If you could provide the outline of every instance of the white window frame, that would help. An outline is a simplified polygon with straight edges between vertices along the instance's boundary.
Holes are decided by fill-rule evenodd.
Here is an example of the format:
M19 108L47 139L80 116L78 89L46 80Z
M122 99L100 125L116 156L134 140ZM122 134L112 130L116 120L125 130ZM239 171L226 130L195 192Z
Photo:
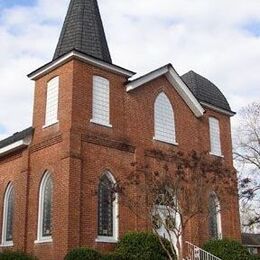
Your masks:
M221 157L223 157L222 152L221 140L220 133L220 125L219 120L214 117L209 117L209 126L210 144L210 154L213 155Z
M97 236L96 241L96 242L107 243L117 243L119 240L119 196L117 192L115 195L115 199L113 202L113 236ZM116 181L114 177L110 171L107 171L103 174L106 175L112 181L115 186L116 182ZM98 206L99 208L99 205Z
M14 245L13 242L14 241L6 241L7 223L8 204L9 197L14 188L13 189L13 185L10 183L7 187L5 194L4 200L3 215L2 233L2 240L1 247L12 247Z
M178 144L176 141L176 128L174 111L171 103L169 99L165 93L164 92L160 92L162 93L159 93L155 100L154 105L154 135L153 139L159 141L175 145L179 145ZM165 110L167 109L172 121L172 137L169 138L158 135L159 134L157 133L162 131L158 131L158 127L162 129L161 125L159 126L157 121L157 117L156 115L158 112L158 99L163 97L164 98L167 103L166 103L164 108ZM164 129L167 130L167 129L168 128Z
M47 84L47 87L45 107L45 123L43 127L44 128L51 126L58 123L59 122L58 118L59 100L59 76L52 78ZM54 106L55 107L54 111L53 111L50 109ZM57 92L55 94L51 93L51 91ZM54 103L52 105L51 103L53 99L54 99Z
M43 213L44 197L44 193L46 185L47 182L49 178L52 178L51 174L47 171L48 172L45 172L43 177L41 181L39 193L39 198L38 215L38 219L37 236L37 240L35 241L36 245L38 243L49 243L53 242L52 236L44 236L42 235L43 217Z
M112 126L110 123L110 83L108 79L98 76L93 76L92 98L92 118L89 122L111 128ZM103 111L102 109L98 110L96 108L102 106L102 101L99 100L102 99L102 97L106 107ZM104 98L104 94L106 95ZM104 100L105 97L106 100Z

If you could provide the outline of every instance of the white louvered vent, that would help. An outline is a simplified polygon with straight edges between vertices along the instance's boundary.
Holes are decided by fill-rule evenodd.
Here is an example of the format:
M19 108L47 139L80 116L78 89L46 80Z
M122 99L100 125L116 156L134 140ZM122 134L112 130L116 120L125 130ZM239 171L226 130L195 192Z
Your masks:
M48 82L47 89L46 107L45 122L45 127L56 123L58 122L58 108L59 82L59 77L56 77L54 78Z
M110 122L110 92L109 81L106 79L98 76L94 76L93 79L93 98L92 117L91 122L96 123L102 125L111 127Z
M169 143L176 144L175 127L174 113L173 110L172 106L167 96L162 92L163 93L160 93L156 99L155 103L154 114L155 112L154 119L155 135L154 139L165 142Z
M211 153L218 156L222 156L221 148L220 135L219 121L215 118L211 117L209 119L210 137Z

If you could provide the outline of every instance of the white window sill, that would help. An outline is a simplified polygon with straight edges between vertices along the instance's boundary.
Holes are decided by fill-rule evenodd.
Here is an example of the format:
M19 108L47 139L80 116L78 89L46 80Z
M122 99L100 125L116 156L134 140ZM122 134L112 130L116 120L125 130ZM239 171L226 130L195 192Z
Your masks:
M153 137L153 140L161 142L168 144L174 145L176 146L180 145L176 142L172 142L172 141L165 140L155 137Z
M59 123L58 119L57 121L53 122L54 123L47 124L42 127L43 129L46 128L53 126Z
M98 125L104 126L110 128L112 128L112 125L105 122L100 121L93 119L91 119L90 122Z
M0 245L0 247L13 247L14 245L12 241L10 242L5 242Z
M212 153L214 152L209 152L209 154L215 156L219 157L224 158L224 155L218 154Z
M100 237L102 236L96 238L98 239L94 240L99 243L118 243L118 239L116 239L112 237Z
M34 241L35 244L41 244L48 243L52 243L53 241L53 239L51 238L46 239L48 238L44 239L40 239L39 241L39 239Z

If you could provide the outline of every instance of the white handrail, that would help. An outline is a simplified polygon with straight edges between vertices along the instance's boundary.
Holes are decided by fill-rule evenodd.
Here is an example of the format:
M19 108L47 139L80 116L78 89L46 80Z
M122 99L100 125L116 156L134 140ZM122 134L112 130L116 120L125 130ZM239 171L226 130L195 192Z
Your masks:
M187 241L186 242L187 246L188 244L188 257L184 260L221 260L220 258L215 256L204 250L198 247Z

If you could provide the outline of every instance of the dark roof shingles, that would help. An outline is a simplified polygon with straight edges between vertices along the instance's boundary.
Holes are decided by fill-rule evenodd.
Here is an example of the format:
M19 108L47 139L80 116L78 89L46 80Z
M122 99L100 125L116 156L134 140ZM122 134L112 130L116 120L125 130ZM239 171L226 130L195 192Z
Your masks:
M69 52L73 50L77 50L83 53L87 54L104 61L109 63L113 63L112 62L106 38L100 13L97 2L97 0L71 0L67 14L64 23L60 36L59 40L53 59L54 60Z
M20 132L18 132L9 137L5 139L0 141L0 148L2 148L16 142L21 140L28 136L33 134L34 129L31 127L28 128Z
M181 77L185 83L190 89L196 98L201 102L205 102L212 105L225 110L232 112L229 104L227 100L221 91L211 82L207 79L201 76L193 71L189 71L189 72L185 74Z

